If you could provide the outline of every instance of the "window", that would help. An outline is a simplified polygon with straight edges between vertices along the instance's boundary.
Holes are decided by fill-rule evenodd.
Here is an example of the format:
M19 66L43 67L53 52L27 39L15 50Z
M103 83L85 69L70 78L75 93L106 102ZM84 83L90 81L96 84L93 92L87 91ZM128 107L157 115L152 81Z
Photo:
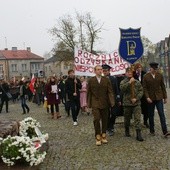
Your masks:
M27 71L27 65L26 64L22 64L22 71L24 71L22 72Z
M17 64L12 64L11 66L12 72L17 72L18 71L17 68Z
M40 68L40 63L33 63L31 66L32 70L39 70Z
M0 64L0 74L3 74L3 66L4 65Z

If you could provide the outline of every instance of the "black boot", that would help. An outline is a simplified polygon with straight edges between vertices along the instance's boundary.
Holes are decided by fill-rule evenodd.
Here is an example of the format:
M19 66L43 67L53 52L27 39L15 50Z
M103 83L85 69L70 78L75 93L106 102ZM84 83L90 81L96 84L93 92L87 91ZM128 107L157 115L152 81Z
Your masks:
M131 137L129 130L129 127L125 127L125 136L127 137Z
M144 140L141 135L141 131L142 130L138 129L136 131L137 137L136 135L136 140L140 141L144 141Z

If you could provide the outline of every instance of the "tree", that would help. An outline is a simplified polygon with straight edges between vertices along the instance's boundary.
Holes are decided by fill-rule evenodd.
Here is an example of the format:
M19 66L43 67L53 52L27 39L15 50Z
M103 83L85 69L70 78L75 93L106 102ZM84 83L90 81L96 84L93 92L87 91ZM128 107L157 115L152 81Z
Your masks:
M81 14L77 12L76 13L76 17L73 17L69 15L65 15L61 17L57 20L57 25L55 26L51 29L49 31L55 41L57 41L57 45L54 47L54 51L60 50L58 51L60 51L64 50L72 52L74 52L74 47L77 46L84 50L91 52L95 51L94 50L94 47L96 40L100 38L99 35L99 34L101 31L103 26L100 22L95 20L91 15L90 13ZM62 46L64 46L64 49L61 49Z
M142 39L142 41L144 49L144 54L142 55L147 56L149 53L154 54L155 52L155 46L147 37L143 36L141 37Z
M140 59L142 64L143 64L144 68L147 68L149 62L154 60L155 48L156 48L155 44L152 43L147 37L143 36L141 38L142 40L144 51L142 58Z

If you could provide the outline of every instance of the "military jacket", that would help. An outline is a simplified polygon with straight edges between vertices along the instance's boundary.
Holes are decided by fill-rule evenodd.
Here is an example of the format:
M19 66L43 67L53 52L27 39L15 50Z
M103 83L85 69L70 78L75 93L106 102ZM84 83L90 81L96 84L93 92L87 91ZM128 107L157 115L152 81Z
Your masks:
M120 82L120 89L123 96L123 106L133 106L140 105L141 103L140 99L142 98L143 94L143 88L140 82L141 81L135 80L133 88L134 94L133 98L136 98L137 100L134 104L131 102L132 94L132 86L129 82L129 80L130 79L126 78Z

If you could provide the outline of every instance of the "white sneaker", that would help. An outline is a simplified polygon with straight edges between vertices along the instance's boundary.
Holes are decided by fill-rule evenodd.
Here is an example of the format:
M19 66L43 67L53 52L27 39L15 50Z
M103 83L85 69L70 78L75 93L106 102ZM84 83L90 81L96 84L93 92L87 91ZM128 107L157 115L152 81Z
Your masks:
M74 122L73 125L76 126L79 124L76 122Z

